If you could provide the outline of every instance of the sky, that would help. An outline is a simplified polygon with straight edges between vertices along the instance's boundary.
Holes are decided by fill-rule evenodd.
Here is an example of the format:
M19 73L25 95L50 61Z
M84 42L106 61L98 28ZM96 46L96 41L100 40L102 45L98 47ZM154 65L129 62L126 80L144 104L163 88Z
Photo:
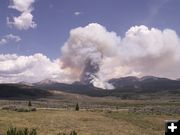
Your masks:
M132 26L137 25L145 25L149 27L153 27L161 29L168 28L174 29L178 33L180 33L180 28L178 24L180 24L180 18L178 15L180 11L179 7L180 1L178 0L112 0L72 0L74 1L66 0L37 0L31 5L34 10L32 11L33 19L37 26L34 28L29 28L26 30L20 30L15 27L9 27L7 23L7 18L8 16L11 20L14 16L18 16L22 13L14 9L7 7L11 4L11 0L0 0L0 35L1 39L4 35L11 34L20 36L22 40L18 43L10 42L7 44L0 47L0 53L15 53L21 55L29 55L40 52L48 56L49 58L54 59L61 55L60 50L61 46L65 43L69 35L69 31L73 28L81 26L85 26L91 23L98 23L106 27L109 31L114 31L120 35L123 36L126 31Z
M77 37L77 35L81 37L79 31L88 35L85 31L103 29L111 35L113 30L117 38L122 39L121 43L116 44L129 44L129 39L126 39L128 31L133 32L131 28L143 30L148 29L152 34L153 32L152 28L163 33L166 29L170 30L171 35L175 34L172 38L179 41L173 40L175 44L179 44L180 26L179 28L180 20L179 14L180 12L180 7L179 9L180 1L178 0L97 0L30 0L0 0L0 63L6 67L0 69L0 82L6 80L5 82L23 81L23 79L29 80L25 68L29 67L31 64L27 66L23 66L30 61L31 57L38 59L47 59L46 63L51 63L56 69L52 74L41 77L37 80L49 78L56 76L62 78L62 76L68 80L66 77L72 76L68 74L74 70L78 70L79 74L73 75L73 79L80 78L76 76L82 76L83 69L85 67L84 63L81 68L74 66L74 63L69 64L66 60L72 61L73 58L67 57L67 51L61 50L69 44L71 45L70 41L74 42L73 31ZM139 74L143 70L142 75L150 74L161 75L158 70L151 72L145 72L143 68L137 68L137 66L127 64L129 66L134 67L132 71L128 71L121 76L128 75ZM175 73L170 74L171 71L164 70L165 74L162 76L176 78ZM32 70L27 72L29 76L33 76L38 66ZM130 62L121 62L121 68L125 66L127 71L127 66L122 64ZM70 71L66 71L67 65L70 66ZM129 54L124 55L120 57L130 57ZM23 62L18 62L22 55ZM22 79L16 79L17 74ZM61 69L56 65L53 63L58 63ZM163 41L165 46L167 40ZM82 31L77 28L84 28ZM121 54L126 53L125 49ZM91 24L97 25L93 27ZM119 76L111 76L115 78ZM86 26L91 27L86 29ZM151 38L156 38L156 35ZM62 59L59 63L59 58ZM63 72L63 75L58 75ZM96 35L100 38L102 36ZM174 63L178 66L177 62ZM85 45L89 40L85 43L83 42ZM75 49L70 51L76 51ZM29 60L23 60L27 58ZM102 76L108 76L107 74ZM27 76L24 78L21 76ZM138 59L137 61L142 61ZM98 33L102 34L103 32ZM81 39L81 41L85 39ZM97 39L93 39L93 41Z

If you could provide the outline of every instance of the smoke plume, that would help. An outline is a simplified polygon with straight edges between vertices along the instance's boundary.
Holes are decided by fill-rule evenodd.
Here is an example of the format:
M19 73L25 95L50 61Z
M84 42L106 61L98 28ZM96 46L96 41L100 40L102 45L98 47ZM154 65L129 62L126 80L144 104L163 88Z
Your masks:
M89 25L83 28L81 27L71 30L69 39L68 40L65 44L62 49L62 56L61 60L63 61L63 68L69 68L74 71L74 77L75 75L78 79L78 80L85 84L95 83L94 80L99 80L98 73L100 70L101 65L103 64L102 61L105 57L114 57L116 54L116 50L119 40L118 36L113 32L108 32L105 28L98 24L89 24Z
M27 82L38 81L45 79L52 79L60 82L71 83L75 81L79 81L84 84L90 84L105 89L113 89L112 85L108 83L108 79L130 76L137 76L139 77L149 75L161 77L165 77L173 79L180 78L180 38L174 30L168 29L160 30L156 28L149 28L145 26L134 26L129 29L122 38L114 32L110 32L103 26L94 22L84 27L79 27L71 30L69 37L61 49L62 56L58 59L52 60L42 54L36 54L29 56L21 56L8 54L4 55L0 55L0 82L10 82L29 81Z
M71 71L73 77L85 84L91 83L95 86L103 88L114 88L109 84L107 82L108 79L131 75L140 76L149 75L153 75L157 76L174 78L179 77L180 71L178 70L180 67L180 41L175 31L170 29L166 29L162 31L158 29L154 28L149 29L148 27L144 26L135 26L130 28L122 39L114 32L110 32L104 27L99 24L94 23L87 26L76 28L71 30L69 38L62 48L62 55L61 60L62 64L62 68L67 68Z

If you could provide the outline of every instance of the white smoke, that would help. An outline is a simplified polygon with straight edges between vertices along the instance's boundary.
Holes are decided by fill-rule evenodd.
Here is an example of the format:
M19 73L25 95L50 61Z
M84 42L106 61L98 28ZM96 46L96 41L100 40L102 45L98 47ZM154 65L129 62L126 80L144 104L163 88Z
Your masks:
M5 55L0 55L0 82L14 82L25 81L29 82L34 81L39 81L45 79L52 79L61 82L71 83L75 81L80 81L85 84L93 84L94 86L106 89L111 89L114 87L107 82L109 79L127 76L143 76L148 75L171 78L174 79L180 77L180 39L174 30L169 29L161 30L154 28L149 28L145 26L136 26L132 27L126 32L125 37L122 38L114 32L110 32L104 27L96 23L94 23L87 26L75 28L70 31L70 36L64 45L61 50L62 55L60 60L51 60L42 54L37 54L29 56Z
M148 27L144 26L135 26L130 28L126 33L125 37L121 39L115 32L108 32L107 29L99 24L94 23L87 26L74 29L70 31L70 36L69 38L62 48L62 55L61 60L63 64L63 68L68 68L72 71L72 76L78 80L84 83L92 82L94 86L105 88L110 88L108 83L106 82L108 79L131 75L139 76L150 75L173 78L177 78L180 74L180 70L178 70L180 67L180 40L175 31L170 29L166 29L162 31L158 29L154 28L149 29Z
M90 24L87 26L83 28L81 27L71 30L69 39L68 40L62 48L62 57L61 59L63 63L63 68L69 68L74 71L72 76L76 76L78 80L79 80L83 83L87 83L100 84L95 81L96 80L100 81L99 78L98 73L102 64L102 60L106 57L113 57L117 55L118 51L117 49L120 39L114 32L108 32L105 28L98 24L93 23L95 24ZM102 89L103 88L107 87L102 85L104 83L101 83L101 84Z

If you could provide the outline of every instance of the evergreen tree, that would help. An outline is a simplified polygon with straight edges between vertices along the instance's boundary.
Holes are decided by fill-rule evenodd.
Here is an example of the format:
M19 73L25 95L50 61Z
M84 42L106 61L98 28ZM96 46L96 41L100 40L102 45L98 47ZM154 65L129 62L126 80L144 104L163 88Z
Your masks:
M28 103L29 108L30 107L32 106L31 101L28 102Z
M77 102L75 109L75 111L79 111L79 104Z

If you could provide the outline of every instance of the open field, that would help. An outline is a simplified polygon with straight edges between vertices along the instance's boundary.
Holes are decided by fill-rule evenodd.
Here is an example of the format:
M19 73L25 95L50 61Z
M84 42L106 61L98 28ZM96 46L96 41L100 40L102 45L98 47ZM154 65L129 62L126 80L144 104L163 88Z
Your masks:
M129 113L125 110L120 110L116 112L106 111L88 111L82 110L78 112L67 110L51 110L41 109L36 112L21 113L17 112L10 111L0 110L0 132L3 133L9 127L14 126L19 128L26 127L33 128L37 128L39 135L55 135L59 132L72 130L75 129L79 135L164 135L164 120L169 119L180 119L180 115L174 115L170 116L166 115L153 115L137 114Z
M53 91L57 94L48 98L36 99L31 100L33 107L37 107L37 111L33 112L19 112L3 110L0 110L0 134L4 133L9 127L14 127L21 128L25 127L32 128L37 128L38 135L57 135L57 133L62 132L73 130L75 129L78 133L78 135L164 135L164 120L171 119L180 119L180 100L177 98L170 98L147 100L123 100L119 98L111 97L91 97L82 95L59 92ZM14 99L8 100L0 99L0 106L1 108L5 106L14 105L27 106L28 100L20 100ZM74 111L75 105L78 102L80 106L80 111Z
M138 107L157 106L163 106L161 107L173 106L177 107L180 106L180 100L179 95L175 94L171 96L165 97L163 93L160 94L154 93L150 95L155 98L151 99L148 98L142 100L138 99L123 99L116 97L109 97L111 96L105 97L93 97L84 95L68 93L59 91L52 91L51 89L52 96L48 96L47 98L40 98L36 99L24 98L19 99L15 98L7 99L0 99L0 107L4 106L5 105L27 105L28 101L31 100L33 104L34 107L41 108L60 108L69 109L73 108L76 103L78 102L83 109L93 109L97 108L104 109L104 108L117 109L115 108L121 109L134 107ZM134 93L133 92L134 96L138 96L140 94ZM158 97L161 96L160 98Z

